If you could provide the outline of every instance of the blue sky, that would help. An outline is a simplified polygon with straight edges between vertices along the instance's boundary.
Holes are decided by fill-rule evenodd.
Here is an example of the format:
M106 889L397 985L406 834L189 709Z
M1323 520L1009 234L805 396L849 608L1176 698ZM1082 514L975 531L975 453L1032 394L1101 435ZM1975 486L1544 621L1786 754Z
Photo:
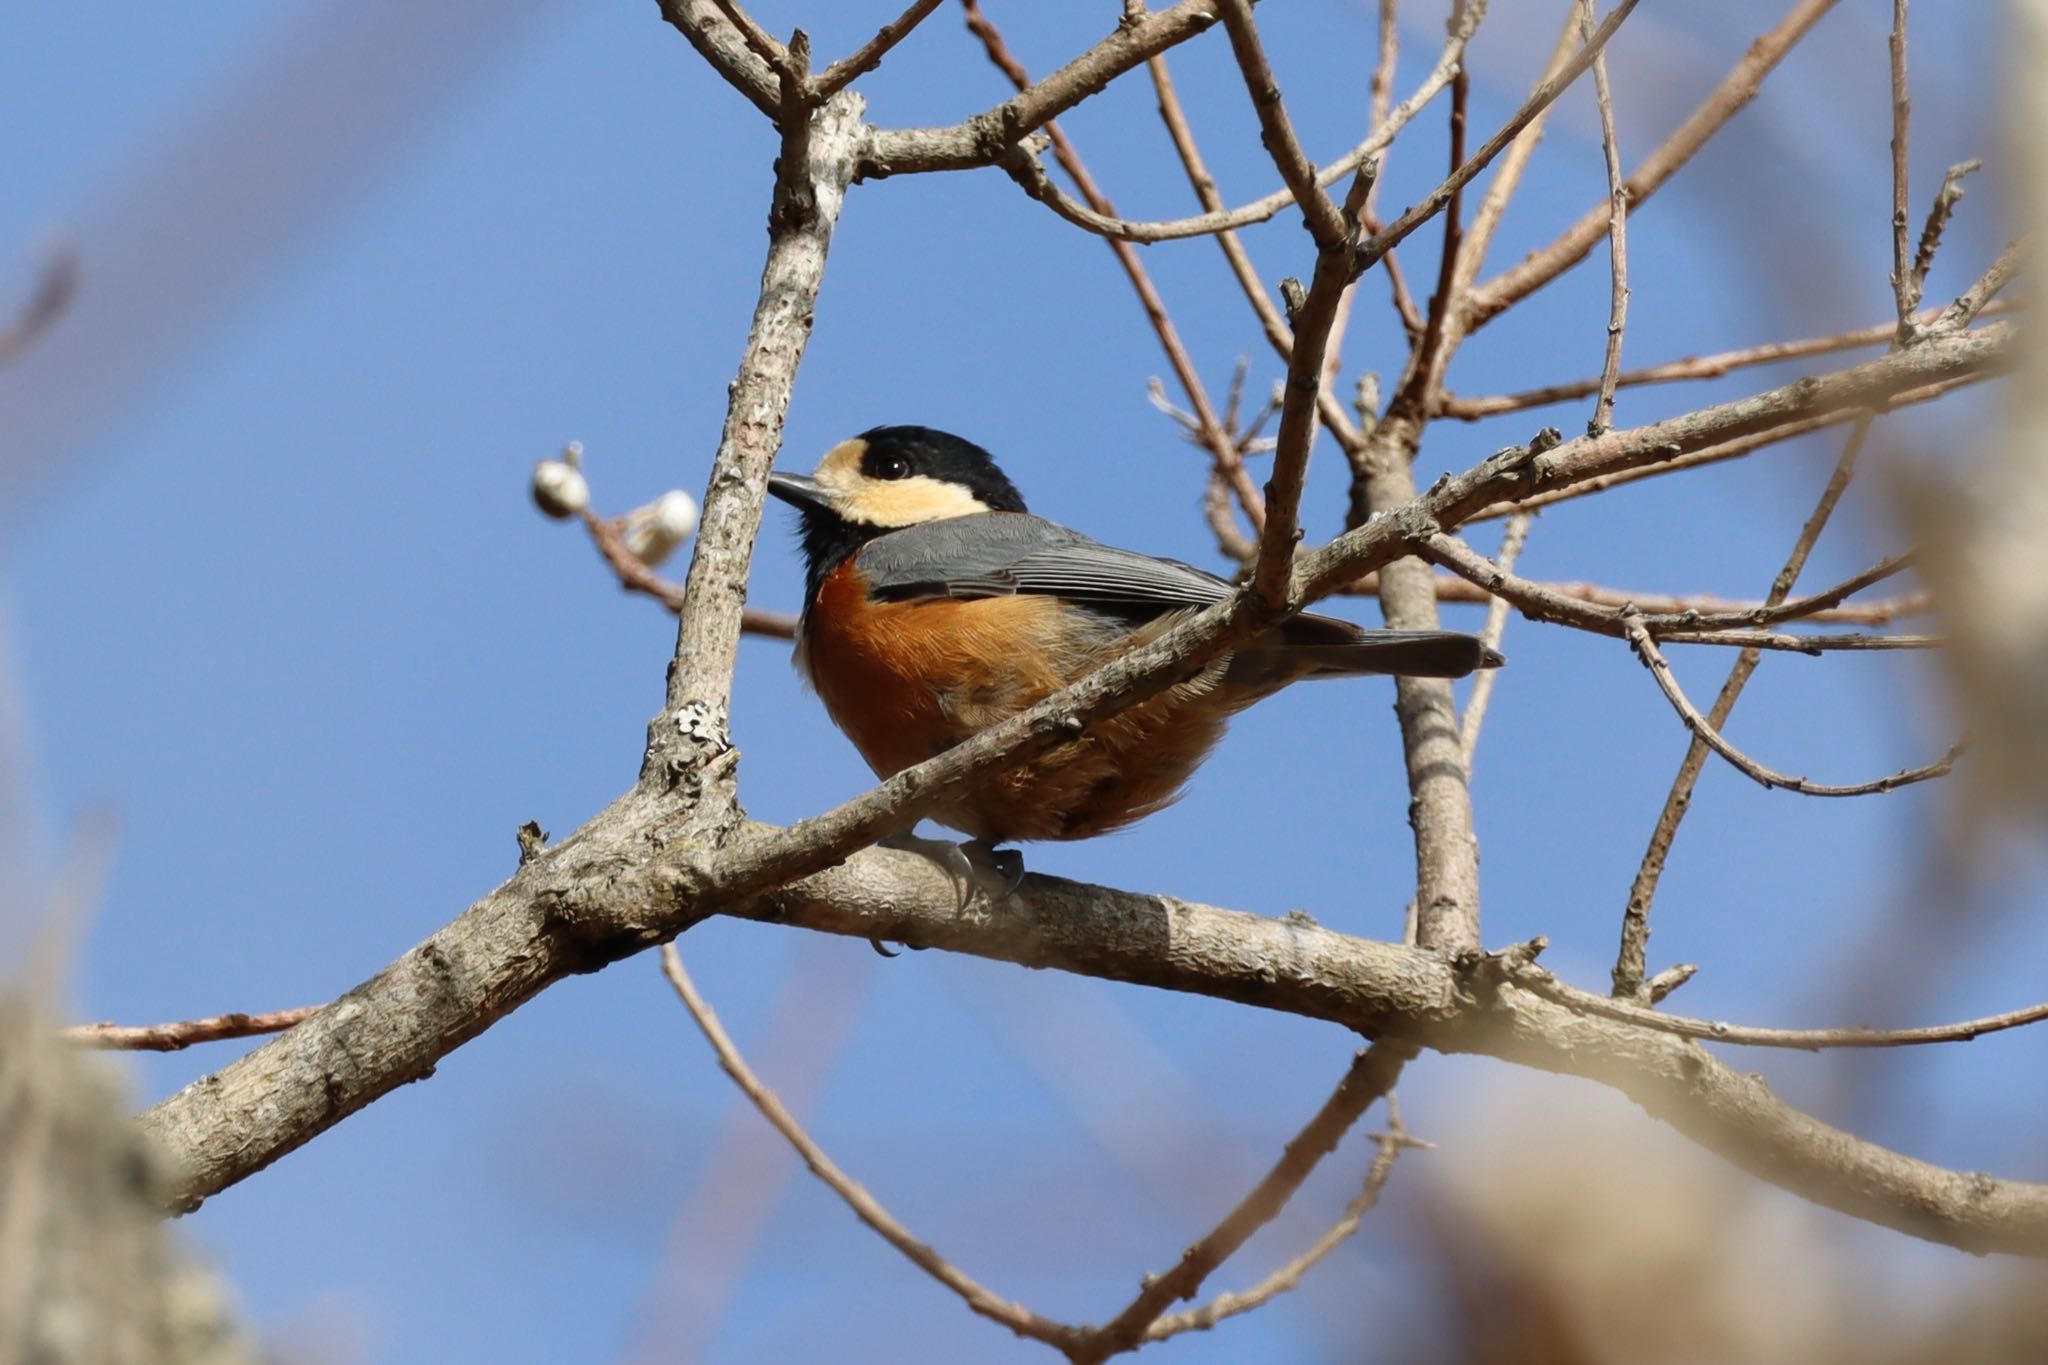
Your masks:
M9 895L25 908L82 819L111 810L120 834L75 972L76 1013L136 1022L326 1000L380 967L510 872L521 820L564 834L630 782L674 632L657 607L620 594L577 534L540 520L524 497L531 462L577 438L604 511L703 483L760 270L771 137L646 3L255 3L113 8L16 1L0 61L1 287L24 293L37 245L63 233L81 257L80 299L43 349L0 375L5 430L7 703L19 758ZM858 1229L730 1092L647 959L561 985L406 1088L211 1204L183 1226L223 1263L257 1325L305 1358L377 1362L837 1358L1033 1359ZM916 1229L1004 1291L1052 1314L1098 1318L1233 1200L1341 1073L1352 1041L1306 1021L924 953L884 964L862 944L713 921L683 944L703 987L828 1146ZM1108 252L983 172L857 186L848 203L788 425L786 466L881 421L945 426L990 446L1044 514L1131 546L1215 564L1197 509L1203 466L1144 398L1163 361ZM1844 5L1726 137L1634 219L1629 363L1879 322L1889 311L1883 27ZM1371 681L1289 693L1245 716L1181 804L1121 837L1028 851L1038 869L1395 937L1411 864L1390 689ZM1628 880L1685 739L1624 646L1515 621L1475 780L1489 943L1550 934L1555 967L1588 986L1603 981ZM1927 788L1860 803L1803 802L1710 770L1658 901L1652 962L1701 961L1686 1011L1781 1024L1886 1020L1886 1000L1846 997L1844 961L1896 937L1942 805ZM1523 563L1531 575L1751 597L1768 585L1835 452L1829 440L1543 516ZM1894 1097L1857 1114L1865 1132L1948 1164L2042 1178L2043 1043L2018 1035L1918 1058L1743 1059L1827 1113L1853 1073ZM1768 660L1731 732L1776 767L1849 781L1925 760L1947 741L1924 666L1890 657ZM1399 1228L1428 1175L1403 1170L1388 1212L1286 1304L1159 1352L1183 1360L1354 1358L1354 1312L1426 1332ZM1952 231L1929 297L1953 295L2004 240L1982 7L1961 7L1916 31L1915 203L1966 155L1994 157ZM770 641L744 646L734 720L750 813L786 821L855 794L868 777ZM1624 160L1652 147L1777 11L1753 4L1697 15L1646 4L1613 49ZM1520 389L1597 370L1607 285L1601 256L1472 342L1450 376L1459 393ZM1931 966L1916 1022L2035 999L2043 935L2026 854L1988 874L1964 945ZM1366 5L1322 0L1260 9L1290 106L1313 149L1354 141L1372 31ZM1006 93L947 7L865 86L879 123L952 122ZM1203 374L1219 393L1240 354L1261 386L1280 373L1209 243L1145 253ZM1171 217L1191 208L1140 79L1090 102L1069 129L1127 212ZM1544 242L1604 192L1590 90L1569 95L1490 259L1495 270ZM1274 181L1222 41L1213 36L1174 60L1213 168L1235 201ZM1549 46L1554 18L1503 5L1473 48L1475 127L1500 120ZM1412 1127L1449 1148L1496 1064L1425 1058L1404 1087ZM1217 1287L1241 1284L1313 1234L1365 1167L1356 1139ZM1099 35L1115 7L994 6L1022 58L1041 72ZM1588 413L1577 407L1430 432L1422 478ZM1851 573L1899 544L1875 493L1850 507L1808 571L1815 585ZM878 7L776 5L762 19L838 53L873 31ZM1624 425L1791 378L1789 368L1622 396ZM1957 460L1982 397L1886 429L1886 448ZM1425 115L1389 164L1384 204L1425 193L1443 158L1441 118ZM770 508L752 600L793 609L801 583L786 515ZM1383 288L1366 283L1347 370L1398 363ZM229 1044L136 1063L137 1085L157 1098L227 1058ZM1845 1223L1841 1239L1901 1276L1957 1261ZM1267 278L1307 271L1306 238L1286 214L1250 239ZM1310 535L1337 529L1343 469L1325 445L1311 474ZM1436 16L1406 23L1402 88L1427 70ZM1710 693L1727 658L1696 650L1677 660L1688 687ZM1431 277L1435 233L1408 251L1410 278Z

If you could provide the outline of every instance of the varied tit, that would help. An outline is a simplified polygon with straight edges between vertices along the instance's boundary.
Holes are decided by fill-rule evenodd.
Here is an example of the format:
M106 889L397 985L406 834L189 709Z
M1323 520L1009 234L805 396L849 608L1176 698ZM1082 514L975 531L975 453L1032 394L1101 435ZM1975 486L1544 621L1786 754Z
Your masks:
M961 438L918 426L878 426L831 449L811 477L773 472L768 491L800 510L807 581L794 658L830 715L878 776L892 776L1031 706L1117 656L1233 593L1230 583L1186 564L1112 547L1028 513L1022 496L985 450ZM1330 617L1300 614L1063 745L980 783L931 816L986 846L1009 841L1080 839L1125 827L1173 801L1234 714L1299 679L1374 674L1456 678L1503 662L1475 636L1456 632L1370 630Z

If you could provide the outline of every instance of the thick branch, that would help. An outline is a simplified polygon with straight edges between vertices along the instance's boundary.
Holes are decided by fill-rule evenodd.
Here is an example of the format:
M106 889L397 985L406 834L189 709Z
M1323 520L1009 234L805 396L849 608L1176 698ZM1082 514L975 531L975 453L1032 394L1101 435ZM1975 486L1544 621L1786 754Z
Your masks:
M710 752L730 747L725 735L733 669L741 630L748 572L762 514L767 476L777 453L795 376L807 343L830 240L858 152L867 136L858 95L837 95L808 121L792 115L784 136L770 216L770 244L754 317L728 403L728 412L706 492L678 623L678 632L662 715L651 725L641 781L667 783Z

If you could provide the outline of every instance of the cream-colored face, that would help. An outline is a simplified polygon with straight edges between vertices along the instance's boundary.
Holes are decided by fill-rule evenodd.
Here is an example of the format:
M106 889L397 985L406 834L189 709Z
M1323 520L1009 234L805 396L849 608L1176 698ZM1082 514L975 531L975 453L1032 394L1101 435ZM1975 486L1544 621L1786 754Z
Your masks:
M812 476L831 498L834 510L847 521L888 528L895 528L992 510L984 502L960 485L920 475L890 480L872 478L862 473L861 465L868 443L859 437L842 442L826 454Z

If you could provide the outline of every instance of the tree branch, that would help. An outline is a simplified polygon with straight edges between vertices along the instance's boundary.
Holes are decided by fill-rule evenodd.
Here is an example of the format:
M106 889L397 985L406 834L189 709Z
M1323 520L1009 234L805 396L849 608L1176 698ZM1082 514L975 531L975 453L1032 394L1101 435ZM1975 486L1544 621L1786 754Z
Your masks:
M429 1075L438 1060L552 983L667 940L707 913L755 901L764 888L828 868L993 768L1069 741L1098 718L1155 691L1275 620L1241 592L1032 708L837 808L791 827L704 827L664 789L638 785L563 842L534 856L507 882L390 966L292 1030L160 1103L142 1121L182 1168L175 1198L188 1207L260 1169L399 1085ZM1392 560L1435 531L1519 491L1539 491L1660 457L1671 447L1711 441L1778 416L1862 403L1972 367L2000 364L2012 345L2005 328L1929 340L1879 361L1652 426L1571 442L1547 454L1513 447L1297 559L1289 601L1304 604ZM726 747L684 779L725 781L739 755ZM912 929L870 922L861 936L903 939Z

